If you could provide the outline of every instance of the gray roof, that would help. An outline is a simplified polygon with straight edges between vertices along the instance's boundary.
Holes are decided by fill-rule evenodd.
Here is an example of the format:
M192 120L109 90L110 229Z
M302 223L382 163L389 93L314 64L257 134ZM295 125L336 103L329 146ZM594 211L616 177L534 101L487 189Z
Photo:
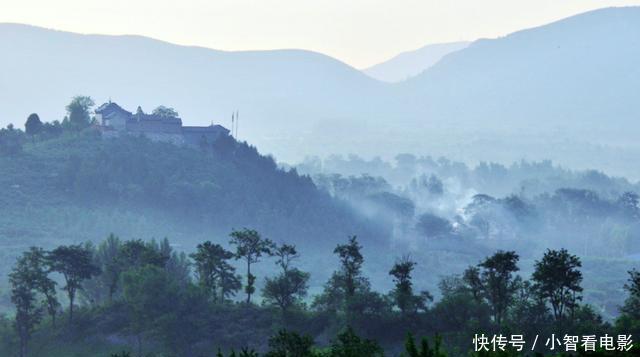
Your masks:
M105 103L98 107L95 111L95 113L105 115L109 115L113 113L117 112L130 116L132 115L132 113L125 110L117 104L113 102L109 102Z
M175 117L169 117L152 114L141 113L137 113L132 116L132 120L143 122L160 122L168 124L177 124L181 125L183 121L179 118Z
M182 126L183 132L192 133L213 133L218 132L229 133L229 130L224 127L220 125L211 125L206 127L200 126Z
M127 111L114 102L109 101L98 107L95 111L97 114L101 114L106 118L110 117L115 114L122 114L128 117L128 126L129 130L140 131L151 131L164 130L170 128L176 128L170 130L181 130L175 126L179 126L184 134L223 134L227 135L231 131L220 125L200 126L182 126L182 120L177 117L169 117L152 114L148 114L141 111L134 114Z

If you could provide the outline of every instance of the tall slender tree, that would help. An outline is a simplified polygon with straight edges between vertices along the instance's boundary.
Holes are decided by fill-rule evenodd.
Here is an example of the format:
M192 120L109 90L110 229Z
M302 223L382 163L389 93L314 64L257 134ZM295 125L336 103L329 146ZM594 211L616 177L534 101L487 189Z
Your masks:
M71 245L69 246L59 246L50 253L48 258L50 262L52 270L58 272L63 275L66 284L63 288L67 293L69 301L69 322L73 321L73 313L74 303L77 291L82 288L82 282L96 275L100 272L99 268L94 264L91 251L79 245Z
M345 294L348 299L352 298L355 294L361 274L361 270L364 259L363 255L361 253L362 246L358 242L356 236L351 236L348 243L343 245L337 245L333 253L339 256L341 264L341 276L344 281L345 289Z
M535 270L532 276L534 290L541 299L549 303L552 308L554 319L561 322L566 316L567 309L572 310L576 307L578 301L582 299L580 294L583 290L580 284L582 280L582 274L580 270L581 264L580 260L577 256L569 254L566 249L556 250L549 249L545 253L542 259L535 262Z
M499 325L502 321L506 311L511 303L518 286L514 273L519 270L517 263L520 257L513 251L499 251L492 256L485 259L479 266L483 270L481 274L485 297L491 307L494 321Z
M278 306L284 314L294 305L299 303L306 295L308 288L309 273L304 272L294 267L291 267L292 262L300 257L294 245L283 244L272 251L277 258L276 263L282 270L280 274L273 278L266 278L265 285L263 291L263 297L267 303Z
M397 306L400 310L402 315L405 316L409 310L414 296L413 293L413 286L411 274L417 262L411 260L407 255L394 264L389 273L393 278L395 284L395 288L392 294Z
M107 288L108 301L112 302L115 294L118 290L118 286L123 269L123 267L120 256L122 245L119 238L113 234L110 234L107 239L98 246L97 252L97 256L100 262L101 276L102 279Z
M274 244L268 239L262 238L258 232L254 230L245 228L245 229L238 231L234 230L230 235L231 237L230 244L236 245L235 259L245 259L247 270L247 282L245 288L247 296L246 301L248 305L251 301L251 297L255 290L255 281L256 277L251 273L251 268L252 264L258 263L263 255L271 255Z
M91 97L85 96L75 96L72 100L66 107L68 115L68 121L71 126L75 129L81 129L86 127L91 124L91 116L90 112L95 103Z
M55 326L57 313L60 307L60 304L57 298L57 294L56 287L57 283L49 277L50 269L49 262L47 258L47 252L43 249L39 247L31 247L30 250L24 253L24 257L31 263L37 290L44 298L43 304L45 305L47 312L51 318L53 326Z
M290 245L285 243L281 245L274 250L273 251L273 255L277 258L276 263L282 270L285 274L289 269L289 267L293 261L299 258L300 256L296 249L295 245Z
M43 130L43 124L39 117L37 113L33 113L28 116L26 123L25 121L25 130L26 134L31 136L33 137L38 134Z
M38 290L38 279L39 273L38 269L29 253L25 253L22 257L18 259L17 264L9 275L9 280L11 287L11 300L16 307L15 324L14 324L19 340L19 353L21 357L25 357L27 354L28 343L36 326L39 324L42 318L42 309L39 305L37 300Z
M462 279L466 286L469 290L476 301L481 301L482 297L482 292L483 288L482 281L480 275L480 268L473 266L471 266L465 270L463 274Z
M233 253L225 249L220 245L207 241L197 246L197 251L189 256L195 261L196 273L199 285L207 291L215 302L222 302L230 295L234 294L241 286L240 279L236 276L234 267L227 261L235 256Z

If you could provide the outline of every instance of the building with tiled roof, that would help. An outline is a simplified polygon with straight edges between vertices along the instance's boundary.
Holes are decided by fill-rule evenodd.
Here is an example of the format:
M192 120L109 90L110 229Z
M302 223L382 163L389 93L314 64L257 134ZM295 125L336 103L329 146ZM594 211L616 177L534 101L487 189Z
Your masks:
M171 142L177 145L185 145L194 147L198 147L204 145L209 145L218 140L220 137L229 135L229 130L220 125L200 126L183 126L180 118L176 116L153 114L144 113L139 106L135 114L133 114L113 102L110 101L98 107L95 111L96 119L100 128L105 135L114 136L125 134L144 136L155 141Z

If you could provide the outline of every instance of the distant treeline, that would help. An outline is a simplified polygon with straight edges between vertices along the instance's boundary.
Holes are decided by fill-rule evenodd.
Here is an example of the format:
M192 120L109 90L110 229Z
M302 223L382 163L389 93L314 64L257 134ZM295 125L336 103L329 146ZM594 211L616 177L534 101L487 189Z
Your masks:
M450 187L449 190L462 190L470 188L476 191L494 196L503 196L515 193L533 196L567 187L590 190L609 198L609 194L618 195L626 191L640 191L640 184L631 182L627 178L609 176L597 170L571 170L558 165L549 160L537 161L520 160L509 165L493 162L481 162L474 166L445 157L422 156L406 153L397 155L393 160L384 160L377 158L368 160L356 155L341 156L333 155L326 158L310 157L295 166L302 173L312 175L340 175L344 177L358 177L364 175L376 178L381 178L392 187L408 187L422 184L428 180L436 179L442 182L454 183L459 187Z
M585 275L591 276L585 287L585 299L595 306L607 321L618 317L618 308L623 302L622 295L614 292L622 288L624 272L636 266L640 250L640 213L639 186L624 179L611 177L596 171L569 171L546 162L533 163L524 161L508 166L485 162L473 168L444 158L437 159L400 154L393 163L377 159L365 160L355 156L310 160L296 167L302 172L309 173L318 187L334 197L349 203L354 210L384 226L391 234L393 244L401 250L410 251L427 263L419 270L432 272L418 283L433 290L437 287L437 277L463 268L465 264L476 261L498 249L516 250L523 260L530 261L538 257L547 249L567 249L583 259ZM371 280L380 287L380 274L375 274ZM531 274L531 268L525 267L525 275Z
M512 193L501 198L461 189L462 193L451 192L450 183L444 182L434 175L413 179L407 187L393 187L382 178L365 175L357 176L326 175L320 174L313 177L316 185L335 197L350 203L352 207L389 227L396 226L395 234L402 238L413 237L415 241L427 241L435 239L444 239L484 241L517 241L528 244L531 251L540 250L550 247L571 249L584 256L593 256L622 258L640 252L640 196L634 191L616 192L617 186L612 185L610 190L602 194L589 189L565 187L534 195Z
M471 340L475 334L572 335L636 334L640 332L640 272L630 271L626 289L627 299L615 324L606 323L589 305L582 304L581 259L565 250L548 250L534 265L534 272L529 281L519 276L518 255L512 251L499 251L459 274L443 278L440 284L441 298L435 302L429 292L415 290L413 272L417 262L408 256L398 259L388 272L395 287L386 294L373 290L362 269L365 261L360 243L354 235L333 250L340 263L320 294L308 297L309 274L295 266L304 259L293 244L276 244L250 229L231 231L228 249L209 241L199 244L196 251L188 256L173 250L167 239L161 242L123 241L112 235L96 246L92 244L61 246L49 251L33 247L21 255L10 274L11 300L15 306L15 315L0 325L3 356L17 353L21 356L104 355L124 350L136 356L212 356L235 350L242 356L257 356L257 352L272 356L372 356L405 352L407 356L465 355L472 347ZM280 272L271 277L257 277L253 272L256 264L274 262ZM409 334L434 337L418 345ZM262 278L266 283L258 295L255 282ZM241 260L243 268L239 271L230 263L234 260Z

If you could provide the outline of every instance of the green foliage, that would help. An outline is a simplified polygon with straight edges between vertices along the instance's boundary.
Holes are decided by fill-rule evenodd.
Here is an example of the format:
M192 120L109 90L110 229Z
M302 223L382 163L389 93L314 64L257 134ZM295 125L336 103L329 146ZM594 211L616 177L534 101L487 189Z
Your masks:
M396 305L401 312L403 317L416 314L420 310L425 311L427 310L426 303L434 299L428 291L423 291L418 295L414 295L412 279L411 274L414 268L417 263L409 258L408 256L404 256L401 260L397 261L389 272L389 275L393 276L393 280L395 284L395 288L391 293Z
M129 352L123 351L122 352L113 354L111 354L111 357L131 357L131 354Z
M247 347L242 347L238 353L237 354L233 348L230 353L229 352L228 357L258 357L259 355L256 351ZM224 355L219 349L217 353L216 352L216 357L224 357Z
M15 129L13 125L9 124L6 128L0 128L0 155L15 156L19 154L23 151L23 147L25 140L25 135L21 130Z
M577 306L577 302L582 299L580 294L583 290L580 284L582 280L582 274L579 269L582 266L580 260L577 256L569 254L565 248L558 251L549 249L540 261L536 261L535 266L535 270L532 276L534 283L534 288L541 299L549 302L552 307L555 320L560 322L565 316L566 310L572 310Z
M627 315L640 320L640 272L634 269L628 272L629 276L627 283L623 286L629 295L622 308L622 312Z
M394 293L397 305L403 314L406 313L410 306L413 295L413 284L411 278L411 274L416 264L416 262L407 257L403 257L400 261L397 261L389 272L389 275L393 276L393 279L396 286Z
M147 265L142 267L132 269L124 273L123 278L123 299L126 304L129 319L128 323L128 327L130 331L136 338L138 342L138 355L142 350L142 343L145 333L157 333L159 320L175 308L179 288L176 284L162 269L152 265Z
M300 305L308 290L308 281L310 277L309 273L303 272L296 268L287 270L274 278L266 278L264 287L262 293L265 303L277 306L284 312L285 312L295 305Z
M302 335L282 329L276 335L271 337L268 343L269 347L269 351L264 357L309 357L314 355L312 350L314 343L313 338L308 335Z
M56 288L57 283L48 276L52 268L47 253L42 248L32 247L23 256L30 261L35 274L33 278L36 284L36 288L40 294L44 297L42 303L45 307L52 321L52 324L55 328L56 322L56 318L60 305L57 297Z
M119 238L113 234L110 234L107 239L100 243L97 249L94 253L94 263L100 268L101 272L96 278L86 283L84 291L88 293L93 293L92 300L99 303L104 301L104 291L106 289L107 301L112 302L119 288L121 274L125 269L122 257L122 244Z
M390 306L383 296L371 291L369 280L362 273L362 266L364 258L361 252L362 247L358 242L356 236L350 236L347 244L338 244L333 252L340 258L340 269L334 272L331 278L325 284L323 293L314 299L313 305L317 310L331 314L335 320L345 320L347 325L366 324L366 320L373 315L377 316L384 313Z
M185 356L194 355L194 347L197 343L207 339L210 335L209 326L211 322L211 318L207 315L211 311L208 298L209 297L200 290L191 285L184 288L180 288L177 293L172 292L168 297L173 299L167 309L156 318L155 334L158 340L162 342L166 349L176 355Z
M629 276L627 282L624 287L628 295L621 309L621 315L615 320L616 329L621 333L631 333L635 335L640 333L640 272L634 269L628 272Z
M345 294L347 298L354 296L361 276L361 269L364 259L361 253L362 246L357 241L357 236L350 236L348 244L338 245L334 250L334 254L338 255L341 263L341 275L340 275L344 282Z
M245 286L245 291L247 295L246 303L248 304L251 302L251 297L255 290L255 286L254 286L256 277L251 272L251 265L259 262L261 257L264 255L271 255L275 244L268 239L262 238L258 232L254 230L246 228L240 231L233 230L230 235L231 237L230 244L235 245L236 249L235 255L236 259L244 259L247 267L247 283Z
M79 130L91 124L89 97L76 97L68 107L69 116L62 125L58 122L39 124L34 116L25 127L32 140L11 126L0 130L1 239L18 252L36 239L57 244L100 239L115 227L122 237L170 236L189 250L198 243L234 227L253 226L230 234L235 253L207 240L190 256L173 250L168 241L121 240L114 234L98 245L60 246L49 253L39 247L22 255L10 278L16 314L11 321L18 330L10 332L8 319L0 320L0 354L14 355L19 334L64 356L90 354L87 344L98 346L103 356L137 344L138 354L193 356L210 354L214 347L256 346L262 352L270 335L284 326L292 329L272 337L268 346L275 355L381 355L382 349L373 339L396 353L407 330L423 336L441 332L449 350L461 353L468 350L470 334L485 331L546 332L554 327L549 310L539 294L545 287L574 286L565 282L559 276L581 277L580 266L566 251L557 257L546 254L536 267L541 272L534 285L515 275L519 256L512 252L499 252L458 276L445 279L441 285L442 298L428 308L429 293L415 294L412 276L415 262L406 258L387 268L396 288L387 296L372 290L363 268L362 247L355 236L333 249L341 263L310 311L304 303L311 275L293 266L299 255L295 245L275 245L261 235L295 240L306 249L327 248L336 244L330 239L351 232L362 234L360 227L372 227L318 189L309 178L278 168L273 158L259 155L256 149L227 137L194 150L134 137L101 138L93 130ZM557 215L581 222L579 216L594 217L614 210L629 222L637 219L638 198L631 192L619 196L618 200L605 199L588 190L564 189L533 203L553 206ZM370 203L389 208L395 218L413 218L415 208L410 200L388 192L391 186L377 177L328 180L327 187L336 192L365 198ZM242 259L247 266L245 289L248 303L256 290L256 277L250 268L272 254L280 272L265 279L262 306L231 303L241 285L230 258ZM490 225L490 216L481 214L484 206L495 205L520 223L535 219L535 207L519 195L504 198L476 197L468 213ZM578 304L576 299L570 301L571 324L562 327L577 334L611 331L593 307ZM639 276L634 273L626 289L631 293L616 327L622 333L638 327ZM55 292L62 273L69 302L69 317L77 308L75 323L54 327L56 314L61 308ZM447 221L423 216L422 225L427 235L442 237L460 233ZM412 337L405 347L410 356L441 353L439 338L433 347L425 340L418 347ZM313 348L313 337L325 342L347 325L355 327L341 332L324 354ZM441 180L428 178L423 185L431 196L444 194ZM239 354L249 356L257 353L247 347ZM369 231L371 242L384 233ZM625 238L628 227L619 227L620 236ZM82 298L74 308L76 291ZM287 314L279 314L272 306L277 306ZM178 116L167 109L163 115ZM44 318L45 307L51 318Z
M383 349L374 341L360 338L351 327L347 327L344 331L337 336L336 340L331 344L330 357L366 357L383 356Z
M25 121L25 130L27 135L33 136L38 134L42 132L44 126L38 115L35 113L33 113L28 116L26 123Z
M449 221L443 218L430 213L426 213L419 216L418 222L416 226L420 232L424 235L429 238L446 238L452 235L453 231L453 227Z
M189 256L194 260L196 276L199 284L202 287L210 294L214 302L220 302L225 301L234 295L240 289L241 285L240 277L235 274L235 268L229 262L235 255L218 244L207 241L197 246L197 251Z
M118 255L119 263L127 267L143 267L149 265L163 268L168 260L170 258L151 243L146 243L141 240L130 240L123 243Z
M67 124L71 129L75 130L79 130L85 128L91 124L91 116L90 112L95 103L90 97L86 96L77 96L72 99L72 101L67 105L66 109L68 114L67 119Z
M155 115L166 118L177 118L179 114L178 113L175 109L170 107L166 107L161 105L161 106L156 107L152 112L153 115Z
M317 189L311 180L290 170L279 169L272 158L260 155L255 148L226 137L204 151L157 142L138 137L101 138L94 130L77 131L64 124L46 122L40 134L29 140L23 131L13 128L0 130L0 208L3 213L0 219L3 259L0 263L0 274L6 275L11 268L9 263L31 244L50 249L58 245L88 240L98 242L111 232L121 237L138 237L145 238L169 236L188 250L215 235L223 235L235 227L252 227L267 236L298 243L304 249L329 249L336 241L325 237L338 237L346 232L361 232L377 238L383 234L374 231L346 206Z
M487 258L478 266L483 269L481 275L485 298L491 307L494 320L499 326L507 309L511 303L514 294L517 288L517 284L514 280L513 273L519 270L517 263L519 257L515 252L511 251L506 252L499 251L492 256Z
M63 275L66 284L63 288L67 293L69 301L69 321L73 321L73 314L74 302L77 290L82 289L82 282L94 276L99 274L100 270L93 262L92 257L92 253L86 248L79 245L71 245L69 246L60 246L50 252L48 258L51 270L59 273Z
M292 262L300 257L295 245L291 245L286 243L279 246L272 250L272 255L276 257L277 259L275 263L277 265L285 272L289 269L289 267Z
M11 287L11 300L16 307L15 326L20 342L20 356L23 357L27 355L27 345L35 328L42 318L42 310L37 301L37 297L38 283L42 274L41 266L35 257L29 252L23 255L18 261L15 267L9 276Z
M403 354L404 357L445 357L448 355L443 351L441 350L442 338L438 335L436 335L434 341L434 347L432 348L430 347L429 342L426 337L423 337L420 342L420 346L417 347L413 336L410 332L407 336L405 343L405 351L406 355Z
M302 304L302 299L306 296L308 288L308 282L311 275L296 268L291 268L292 262L300 257L294 245L283 244L272 250L272 254L277 258L275 263L283 270L278 276L271 278L266 278L262 294L266 304L278 306L285 314L292 306Z
M546 333L551 333L552 327L559 327L554 322L547 305L544 300L540 299L538 292L530 281L521 281L518 285L514 298L507 317L511 330L527 336Z
M472 266L468 268L463 272L462 278L465 284L466 284L474 299L474 300L479 301L482 299L482 292L484 287L482 280L480 276L480 268Z
M255 346L264 351L268 342L267 356L383 356L383 347L398 352L404 332L413 331L422 335L436 334L433 344L423 338L419 346L410 334L404 342L404 356L446 356L438 331L444 334L448 350L457 356L470 349L469 338L475 333L491 331L505 333L516 331L525 335L559 333L547 307L532 283L512 274L517 270L517 254L499 251L462 275L446 278L441 283L442 298L431 308L412 309L410 318L392 309L398 299L372 291L361 269L363 261L362 248L354 237L334 250L344 264L334 275L312 311L308 311L298 296L285 288L272 295L268 287L263 291L264 305L278 304L289 297L289 307L297 305L300 309L286 309L285 320L271 309L250 304L223 304L212 298L211 282L216 286L222 282L214 277L220 264L235 256L216 244L204 242L191 257L195 263L197 281L191 281L187 257L172 250L168 240L144 242L137 240L121 241L112 234L95 249L93 245L59 246L49 253L40 248L32 248L22 256L10 276L17 313L14 321L21 351L26 352L27 340L37 339L38 345L50 346L61 355L72 355L86 348L79 341L90 341L94 344L105 344L104 355L119 350L125 345L136 345L136 355L196 356L210 353L213 346L224 346L234 356L257 356L257 352L248 346ZM87 296L106 296L111 283L116 282L112 299L91 300L89 305L80 306L73 324L61 326L60 333L44 319L42 305L47 305L47 291L55 296L56 284L49 276L51 270L76 277L65 281L68 286L81 286L84 294L97 287L102 293ZM571 310L571 323L561 326L563 331L576 335L613 333L611 328L589 305L576 305ZM299 255L294 245L274 246L255 232L247 242L266 242L282 272L266 281L274 283L297 274L305 281L309 276L292 265ZM411 276L415 262L405 257L389 270L398 291L414 297ZM495 318L495 303L491 299L492 289L509 292L500 321ZM313 337L333 335L340 331L327 349L316 349ZM617 326L621 333L629 333L625 328L638 325L633 316L625 316ZM356 284L354 294L348 297L345 275L349 268ZM627 289L637 295L637 273L632 273ZM11 340L11 335L0 325L1 341ZM121 336L124 344L114 344L112 336ZM5 343L0 352L18 350ZM56 336L63 338L57 346L51 338ZM247 346L235 353L237 346ZM511 357L512 351L500 354ZM283 324L292 329L282 331ZM274 330L280 331L269 338Z
M464 336L471 336L479 331L487 330L491 328L491 310L488 304L483 300L478 300L474 299L468 288L459 277L449 277L442 280L440 286L442 297L434 306L430 315L434 322L434 331L446 331Z
M173 251L167 239L163 239L159 244L154 240L147 242L136 240L121 241L117 236L110 234L105 241L101 242L96 249L91 243L85 246L92 254L93 264L99 268L101 273L83 282L81 294L91 305L98 306L105 303L109 303L122 296L122 276L124 272L147 266L154 266L162 269L168 274L179 284L184 286L190 279L189 263L185 254Z

